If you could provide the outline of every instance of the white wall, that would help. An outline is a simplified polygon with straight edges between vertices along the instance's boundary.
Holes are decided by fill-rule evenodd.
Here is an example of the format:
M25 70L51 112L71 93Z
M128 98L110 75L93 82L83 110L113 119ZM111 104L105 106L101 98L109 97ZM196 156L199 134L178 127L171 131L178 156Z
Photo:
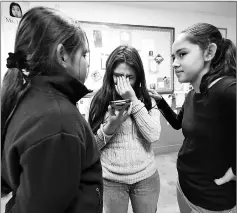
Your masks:
M117 4L113 2L72 2L31 2L30 7L38 5L45 5L55 7L57 7L64 12L74 18L79 20L88 21L106 22L113 23L127 24L142 25L166 27L175 27L175 36L183 29L195 23L200 22L206 22L214 25L219 28L227 28L227 37L236 43L236 17L229 17L221 16L199 12L184 12L181 7L179 12L172 9L156 9L148 8L132 7L132 2L127 7L125 2L123 7L121 2ZM173 4L173 1L168 3ZM203 4L200 1L199 4ZM191 3L189 1L189 6Z
M87 21L92 21L113 23L128 24L167 27L175 27L175 37L183 29L197 22L207 22L221 28L227 28L227 37L233 41L236 45L236 17L229 17L221 16L199 12L185 12L180 6L180 10L169 9L145 8L146 7L141 8L130 2L128 7L128 3L100 2L32 2L28 2L27 9L36 6L46 6L58 8L68 15L78 20ZM1 39L2 44L12 44L10 45L1 45L1 51L2 55L1 64L1 78L7 70L5 68L7 53L13 51L14 41L8 41L13 39L13 32L4 30L3 29ZM4 21L4 11L8 11L8 8L3 8L10 3L8 2L2 2L1 7L1 25ZM175 2L169 2L171 6ZM189 2L190 5L193 2ZM202 5L202 2L198 3Z

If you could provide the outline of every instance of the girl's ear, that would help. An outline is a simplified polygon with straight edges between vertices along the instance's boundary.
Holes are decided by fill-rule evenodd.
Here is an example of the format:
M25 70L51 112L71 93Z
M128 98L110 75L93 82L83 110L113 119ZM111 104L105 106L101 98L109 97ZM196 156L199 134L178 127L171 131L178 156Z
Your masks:
M206 62L211 61L214 57L216 53L217 47L218 46L214 43L210 43L212 44L209 44L208 48L204 51L204 59Z
M65 68L67 68L68 60L68 55L65 50L63 45L61 43L59 44L58 45L56 51L57 61L59 64Z

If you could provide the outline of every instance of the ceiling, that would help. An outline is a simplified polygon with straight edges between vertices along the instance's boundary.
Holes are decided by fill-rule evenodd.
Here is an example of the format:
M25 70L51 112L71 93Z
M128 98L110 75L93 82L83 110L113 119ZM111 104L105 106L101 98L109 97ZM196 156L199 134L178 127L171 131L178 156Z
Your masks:
M127 2L125 1L121 1L119 2L114 2L112 3L123 5L134 7L149 8L158 9L181 10L188 12L200 12L218 15L232 17L236 17L236 7L237 3L235 2L217 2L219 1L211 2L212 1L206 2L201 2L203 1L195 2L189 1L185 2L185 1L180 2L176 1L170 2L148 1L144 1L140 2L141 1L131 1Z

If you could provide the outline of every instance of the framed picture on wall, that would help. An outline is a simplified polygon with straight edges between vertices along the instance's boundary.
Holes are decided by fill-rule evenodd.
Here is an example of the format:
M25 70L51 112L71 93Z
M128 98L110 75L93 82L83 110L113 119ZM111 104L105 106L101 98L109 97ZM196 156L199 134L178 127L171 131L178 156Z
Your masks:
M221 33L223 38L227 38L227 28L218 28L218 29Z
M9 14L11 17L20 18L23 16L21 6L17 3L13 2L10 4L9 13Z
M172 66L171 47L174 40L174 28L170 27L147 26L123 24L111 23L97 22L81 21L77 20L76 23L82 27L86 33L89 42L90 50L90 69L88 77L85 83L86 86L94 92L89 94L91 97L96 91L101 88L103 81L103 76L105 72L105 66L107 58L114 49L121 45L130 45L136 48L142 60L148 89L152 88L163 94L169 94L174 92L174 75ZM96 82L91 78L90 72L94 72L96 69L101 75L101 79ZM99 38L100 44L95 43L95 34Z

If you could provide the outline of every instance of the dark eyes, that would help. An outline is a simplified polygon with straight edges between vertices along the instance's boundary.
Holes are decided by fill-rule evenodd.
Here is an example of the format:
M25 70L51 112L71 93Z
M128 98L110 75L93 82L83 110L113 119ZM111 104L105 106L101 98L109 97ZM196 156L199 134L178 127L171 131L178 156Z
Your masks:
M118 77L122 77L124 75L116 75L116 74L113 76ZM130 80L134 78L131 76L125 78L129 78Z
M183 53L179 53L178 56L181 60L187 53L181 52ZM175 60L175 56L172 56L172 60L174 61Z
M181 58L187 54L185 53L180 53L179 56Z

